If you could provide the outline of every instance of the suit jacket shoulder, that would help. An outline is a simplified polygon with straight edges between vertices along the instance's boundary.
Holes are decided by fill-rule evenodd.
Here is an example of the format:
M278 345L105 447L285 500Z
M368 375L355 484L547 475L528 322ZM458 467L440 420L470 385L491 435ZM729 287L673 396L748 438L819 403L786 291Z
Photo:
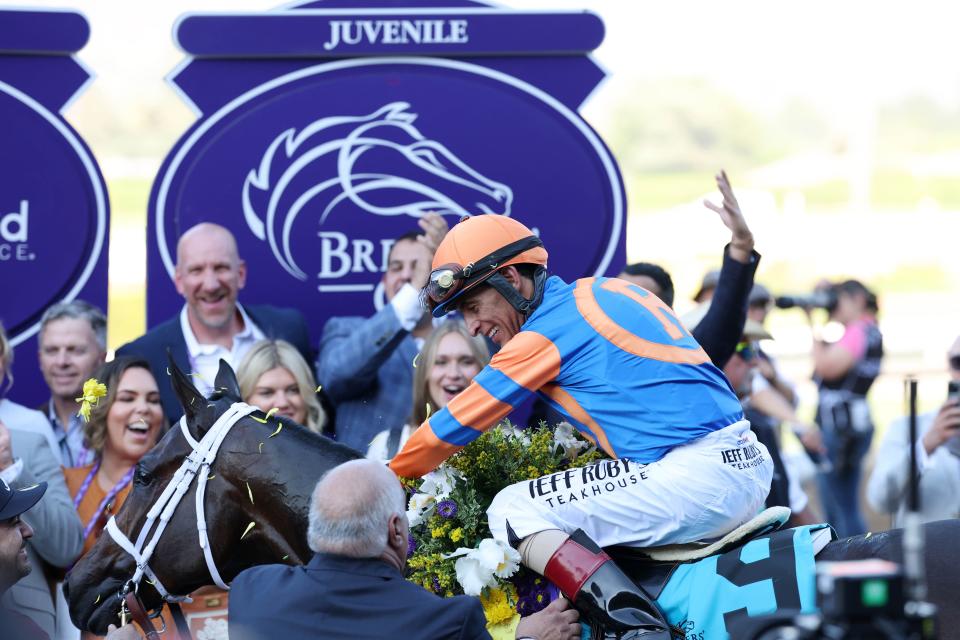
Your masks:
M33 570L9 589L4 596L3 602L10 609L27 616L52 638L56 635L56 609L43 567L44 562L59 567L65 567L79 556L82 548L82 527L69 495L60 466L59 456L54 456L44 435L10 426L11 445L14 455L23 461L23 469L15 484L19 486L28 486L43 481L48 483L47 491L42 500L22 517L34 530L34 535L28 543L27 550Z
M157 325L138 338L120 347L117 351L117 355L138 355L149 359L158 350L162 350L175 341L183 342L183 337L180 325L179 313L169 319Z
M267 565L251 568L239 574L232 584L229 605L229 631L231 639L256 640L263 638L351 638L377 640L388 637L422 640L488 639L484 615L478 599L464 596L442 599L405 580L398 570L377 559L356 559L318 553L306 566ZM272 594L268 600L261 596L266 593Z
M55 457L59 458L60 453L58 443L49 420L42 411L30 409L22 405L13 402L8 399L0 399L0 419L8 428L35 433L44 437Z
M298 309L286 307L277 307L269 305L243 305L244 309L253 321L264 333L266 337L274 339L283 339L292 344L301 354L308 364L312 365L316 356L310 340L308 327L305 317Z

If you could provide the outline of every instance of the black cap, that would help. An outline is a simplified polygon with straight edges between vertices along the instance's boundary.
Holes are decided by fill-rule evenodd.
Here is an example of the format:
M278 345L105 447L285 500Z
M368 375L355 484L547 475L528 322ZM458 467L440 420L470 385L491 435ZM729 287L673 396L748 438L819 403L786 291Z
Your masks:
M44 494L47 488L47 482L42 482L34 486L16 489L11 488L4 480L0 479L0 521L10 519L20 515L34 506Z

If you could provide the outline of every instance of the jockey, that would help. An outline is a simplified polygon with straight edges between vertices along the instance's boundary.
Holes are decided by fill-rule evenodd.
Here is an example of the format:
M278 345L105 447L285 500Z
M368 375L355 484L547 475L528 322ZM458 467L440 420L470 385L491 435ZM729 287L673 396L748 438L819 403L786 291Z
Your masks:
M618 638L670 638L666 623L654 604L601 550L615 544L645 547L719 537L752 518L762 507L770 486L772 467L767 449L757 441L728 382L666 304L642 288L619 279L591 277L569 284L546 272L548 254L541 241L524 224L502 215L479 215L461 221L446 236L436 251L424 296L435 318L459 309L472 333L493 339L502 348L464 391L421 425L390 465L399 476L419 478L504 418L527 397L536 392L613 459L504 488L487 509L492 534L517 548L525 565L552 580L581 611L599 621Z

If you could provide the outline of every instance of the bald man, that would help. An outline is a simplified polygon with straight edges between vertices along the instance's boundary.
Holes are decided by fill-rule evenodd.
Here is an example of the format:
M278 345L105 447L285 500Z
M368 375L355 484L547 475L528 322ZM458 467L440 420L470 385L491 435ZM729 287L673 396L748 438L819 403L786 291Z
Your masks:
M168 381L166 349L170 349L176 362L183 370L192 372L198 389L207 394L211 391L220 358L224 359L235 368L243 356L256 341L264 338L283 339L293 344L309 364L314 360L305 319L299 311L263 305L240 305L237 297L246 284L247 266L240 256L234 236L224 226L208 223L201 223L186 231L178 241L174 283L185 303L179 314L153 328L143 336L119 349L117 355L138 355L148 360L160 387L162 405L167 418L174 422L182 415L182 410Z
M415 640L490 639L479 599L466 596L441 598L404 579L409 533L404 492L395 475L386 466L371 460L353 460L331 470L319 482L312 495L307 542L315 554L306 566L264 565L242 571L232 582L229 606L229 634L232 640L323 638L365 639L400 638ZM540 640L572 640L581 636L577 612L562 598L542 611L520 621L515 637Z

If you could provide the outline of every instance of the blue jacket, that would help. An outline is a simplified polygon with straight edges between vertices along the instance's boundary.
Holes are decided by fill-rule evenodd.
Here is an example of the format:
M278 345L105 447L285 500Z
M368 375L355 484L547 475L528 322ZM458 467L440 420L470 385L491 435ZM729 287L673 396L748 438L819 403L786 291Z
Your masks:
M167 351L169 347L177 364L185 373L191 370L186 344L181 328L179 312L170 319L158 325L139 338L119 348L116 355L138 356L147 360L158 383L164 413L171 423L179 419L183 411L169 381ZM301 354L308 363L314 361L306 322L303 315L295 309L274 307L266 305L243 305L244 310L267 338L282 339L291 343Z
M324 328L320 344L317 377L325 393L335 407L337 440L365 454L372 439L381 431L400 428L412 414L413 361L419 351L413 336L402 327L390 304L371 317L331 317Z
M479 599L465 596L441 598L406 580L397 569L376 558L360 559L317 553L306 566L260 565L243 571L233 580L229 600L229 635L232 640L295 640L313 638L433 640L488 639L483 611Z

